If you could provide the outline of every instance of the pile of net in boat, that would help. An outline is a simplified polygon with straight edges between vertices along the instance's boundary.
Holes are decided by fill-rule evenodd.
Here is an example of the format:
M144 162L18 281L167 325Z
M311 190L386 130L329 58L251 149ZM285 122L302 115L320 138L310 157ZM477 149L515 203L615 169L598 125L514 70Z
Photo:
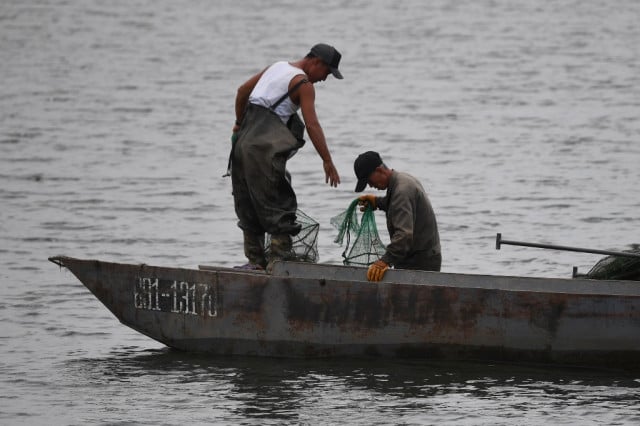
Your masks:
M299 209L296 212L296 222L302 225L300 232L296 235L292 237L292 247L291 260L314 263L318 262L319 258L317 243L319 228L319 223ZM264 251L268 260L271 244L271 238L270 234L266 234Z
M378 260L385 253L385 247L380 240L375 220L374 212L371 206L367 205L362 216L361 222L358 221L358 199L355 199L344 212L332 218L330 222L339 232L334 242L342 245L346 236L346 242L345 251L342 254L344 265L366 266Z
M612 280L636 280L640 281L640 258L634 257L624 257L611 255L604 258L597 262L584 277L589 279ZM640 254L640 245L634 243L631 250L623 250L626 252Z

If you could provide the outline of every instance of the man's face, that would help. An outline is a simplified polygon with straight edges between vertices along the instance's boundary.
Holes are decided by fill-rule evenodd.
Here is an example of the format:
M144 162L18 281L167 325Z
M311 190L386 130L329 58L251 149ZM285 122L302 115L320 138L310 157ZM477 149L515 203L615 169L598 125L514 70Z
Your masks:
M387 188L388 184L388 179L386 175L382 171L381 165L379 166L368 176L368 182L369 186L379 190L383 190Z
M313 83L320 81L325 81L327 77L331 72L329 66L323 61L319 58L314 58L311 69L308 74L310 81Z

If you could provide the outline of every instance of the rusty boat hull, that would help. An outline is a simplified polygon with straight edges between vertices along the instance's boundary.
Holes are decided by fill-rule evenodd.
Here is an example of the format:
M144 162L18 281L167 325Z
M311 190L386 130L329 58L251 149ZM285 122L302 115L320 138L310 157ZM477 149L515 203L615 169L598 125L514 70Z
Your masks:
M390 270L380 284L367 282L365 269L347 266L284 262L276 264L272 274L210 266L189 269L115 263L58 256L49 260L69 269L122 323L172 348L221 355L242 355L284 357L322 357L367 356L538 363L640 370L640 282L612 281L518 277Z

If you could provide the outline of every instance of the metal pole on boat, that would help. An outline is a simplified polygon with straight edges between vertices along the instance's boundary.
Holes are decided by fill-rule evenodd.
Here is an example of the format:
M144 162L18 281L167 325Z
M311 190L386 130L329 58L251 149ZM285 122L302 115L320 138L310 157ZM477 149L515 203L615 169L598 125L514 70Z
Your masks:
M502 244L530 247L549 249L568 251L589 253L600 254L623 257L640 258L640 254L638 253L623 252L603 250L572 247L556 245L524 242L505 240L502 239L501 233L497 233L496 242L496 249L499 250Z

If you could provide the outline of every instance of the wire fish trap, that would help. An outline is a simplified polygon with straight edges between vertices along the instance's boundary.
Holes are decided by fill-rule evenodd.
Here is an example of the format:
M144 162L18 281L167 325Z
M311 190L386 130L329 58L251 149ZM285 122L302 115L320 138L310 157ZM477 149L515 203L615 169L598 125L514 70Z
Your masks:
M296 223L301 224L301 229L299 233L292 237L292 244L291 253L287 256L287 260L291 260L304 262L315 263L319 261L318 243L319 223L299 209L296 212ZM267 234L265 238L265 245L264 249L265 255L269 259L271 248L271 235Z

